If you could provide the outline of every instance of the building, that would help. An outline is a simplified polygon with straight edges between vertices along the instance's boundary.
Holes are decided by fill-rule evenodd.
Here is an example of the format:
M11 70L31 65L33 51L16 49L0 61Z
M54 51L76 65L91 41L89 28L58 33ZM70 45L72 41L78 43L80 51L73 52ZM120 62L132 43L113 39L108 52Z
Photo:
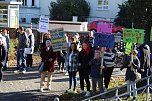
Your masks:
M90 5L91 9L90 13L90 17L98 19L110 19L111 20L115 18L119 10L118 5L119 4L121 4L125 2L126 1L128 0L86 0Z

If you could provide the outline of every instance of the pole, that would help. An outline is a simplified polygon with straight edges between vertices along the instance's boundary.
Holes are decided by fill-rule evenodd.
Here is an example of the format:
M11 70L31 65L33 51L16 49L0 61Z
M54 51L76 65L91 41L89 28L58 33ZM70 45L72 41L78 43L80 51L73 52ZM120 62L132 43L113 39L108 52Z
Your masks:
M102 47L101 50L101 67L103 67L104 54L104 47ZM102 70L103 68L100 69L100 73L102 76Z

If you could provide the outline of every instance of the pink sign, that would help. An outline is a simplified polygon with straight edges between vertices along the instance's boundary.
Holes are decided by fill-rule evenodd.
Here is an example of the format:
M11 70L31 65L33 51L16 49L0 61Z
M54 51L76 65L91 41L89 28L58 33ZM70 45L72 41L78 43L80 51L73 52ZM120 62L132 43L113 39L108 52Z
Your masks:
M102 24L98 24L97 27L97 32L100 33L104 33L111 34L112 32L112 25L114 24L110 23L104 23Z

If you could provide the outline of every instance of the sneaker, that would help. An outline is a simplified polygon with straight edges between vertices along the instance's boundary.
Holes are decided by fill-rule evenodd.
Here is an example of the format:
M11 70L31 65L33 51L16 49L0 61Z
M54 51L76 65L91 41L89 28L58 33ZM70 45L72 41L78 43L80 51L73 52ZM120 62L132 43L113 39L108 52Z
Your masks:
M26 72L26 70L23 70L22 73L25 74Z
M19 70L15 70L14 73L20 73L20 71Z
M79 94L80 92L80 94L84 93L84 90L80 90Z
M40 92L44 92L44 89L42 88L40 88Z
M78 92L75 90L73 90L73 93L76 94Z
M85 97L89 97L90 96L90 92L88 90L85 95Z
M67 73L66 71L65 76L68 76L68 72Z
M73 91L71 90L73 89L70 89L66 90L66 93Z

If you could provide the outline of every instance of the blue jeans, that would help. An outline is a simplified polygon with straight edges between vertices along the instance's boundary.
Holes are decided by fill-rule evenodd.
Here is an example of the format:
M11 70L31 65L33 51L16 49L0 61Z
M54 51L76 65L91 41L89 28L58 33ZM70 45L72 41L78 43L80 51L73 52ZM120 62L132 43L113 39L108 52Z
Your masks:
M73 72L69 72L69 89L71 89L72 83L72 78L74 82L74 89L72 90L75 90L77 83L76 73L78 72L74 71Z
M15 69L20 70L21 69L20 66L20 59L22 61L21 65L24 70L26 69L26 58L24 52L24 50L19 50L18 48L17 53L17 68Z

